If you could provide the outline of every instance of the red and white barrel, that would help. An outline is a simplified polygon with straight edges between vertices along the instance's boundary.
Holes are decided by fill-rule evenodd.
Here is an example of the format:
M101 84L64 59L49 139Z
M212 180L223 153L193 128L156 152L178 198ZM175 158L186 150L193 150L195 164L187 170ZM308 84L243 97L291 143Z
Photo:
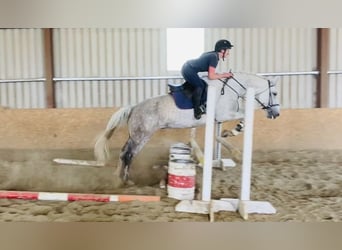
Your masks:
M196 165L193 160L187 159L175 159L169 161L168 174L168 186L167 184L168 197L173 198L180 200L194 200L195 188Z
M192 159L191 154L191 150L190 146L187 145L183 143L176 143L171 146L170 149L169 154L170 152L169 158L170 160L179 159L185 159L189 160Z

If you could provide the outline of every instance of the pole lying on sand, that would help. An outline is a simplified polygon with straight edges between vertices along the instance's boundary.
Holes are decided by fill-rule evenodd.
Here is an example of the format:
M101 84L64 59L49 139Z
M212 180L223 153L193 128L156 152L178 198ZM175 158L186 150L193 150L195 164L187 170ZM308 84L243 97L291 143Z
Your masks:
M84 201L107 202L121 202L136 201L149 202L160 201L160 196L136 195L123 195L125 194L117 195L96 194L70 193L39 192L21 191L12 191L0 190L0 199L17 199L28 200L51 201Z
M57 158L52 161L58 164L74 165L81 166L87 166L100 167L104 167L104 164L96 161L85 160L69 159Z

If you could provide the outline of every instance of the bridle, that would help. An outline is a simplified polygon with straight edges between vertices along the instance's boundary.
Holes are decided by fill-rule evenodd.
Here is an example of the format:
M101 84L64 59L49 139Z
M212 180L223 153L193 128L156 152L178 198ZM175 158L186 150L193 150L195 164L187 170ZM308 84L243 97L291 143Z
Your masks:
M271 89L274 85L272 85L270 80L266 80L268 81L268 87L267 89L256 94L257 95L261 94L262 93L267 90L269 91L269 95L268 104L266 105L260 101L256 96L255 99L261 106L263 110L270 110L272 107L279 106L279 104L274 104L273 101ZM224 95L224 87L226 86L232 90L233 92L237 94L238 98L239 100L239 98L243 99L243 96L240 95L237 90L235 90L232 86L228 85L228 81L231 79L233 79L240 87L246 91L247 91L247 88L242 84L234 77L229 77L231 78L226 78L226 80L219 79L222 83L223 81L223 85L221 89L221 95Z

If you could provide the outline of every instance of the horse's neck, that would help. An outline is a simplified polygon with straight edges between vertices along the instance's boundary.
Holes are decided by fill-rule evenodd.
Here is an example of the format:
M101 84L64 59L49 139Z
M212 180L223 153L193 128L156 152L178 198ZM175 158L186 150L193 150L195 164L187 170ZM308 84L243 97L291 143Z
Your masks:
M236 72L238 73L234 73L234 78L229 79L225 88L230 88L232 92L238 93L240 97L241 96L245 95L247 87L248 88L254 88L256 92L258 92L262 90L265 86L264 87L265 80L258 76L253 74L241 72ZM223 81L217 80L208 80L207 76L202 78L210 85L213 85L217 87L220 87L224 85Z
M218 80L210 81L207 83L216 86L217 92L216 118L218 121L222 121L238 119L242 118L244 114L244 96L245 98L247 88L254 88L256 93L261 91L265 86L263 79L255 75L244 73L234 73L234 79L230 79L226 84Z
M267 81L261 77L254 74L244 73L236 73L236 75L234 78L241 84L245 87L245 89L244 93L245 93L247 88L254 88L254 89L256 93L260 92L266 88L267 86Z

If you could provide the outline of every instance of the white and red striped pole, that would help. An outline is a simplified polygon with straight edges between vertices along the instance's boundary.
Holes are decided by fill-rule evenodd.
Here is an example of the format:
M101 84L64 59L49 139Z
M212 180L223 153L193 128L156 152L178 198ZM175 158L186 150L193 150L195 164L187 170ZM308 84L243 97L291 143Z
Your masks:
M18 199L29 200L52 201L85 201L108 202L121 202L136 201L149 202L160 201L160 196L136 195L123 195L125 194L117 195L95 194L71 193L40 192L22 191L12 191L0 190L0 199Z

